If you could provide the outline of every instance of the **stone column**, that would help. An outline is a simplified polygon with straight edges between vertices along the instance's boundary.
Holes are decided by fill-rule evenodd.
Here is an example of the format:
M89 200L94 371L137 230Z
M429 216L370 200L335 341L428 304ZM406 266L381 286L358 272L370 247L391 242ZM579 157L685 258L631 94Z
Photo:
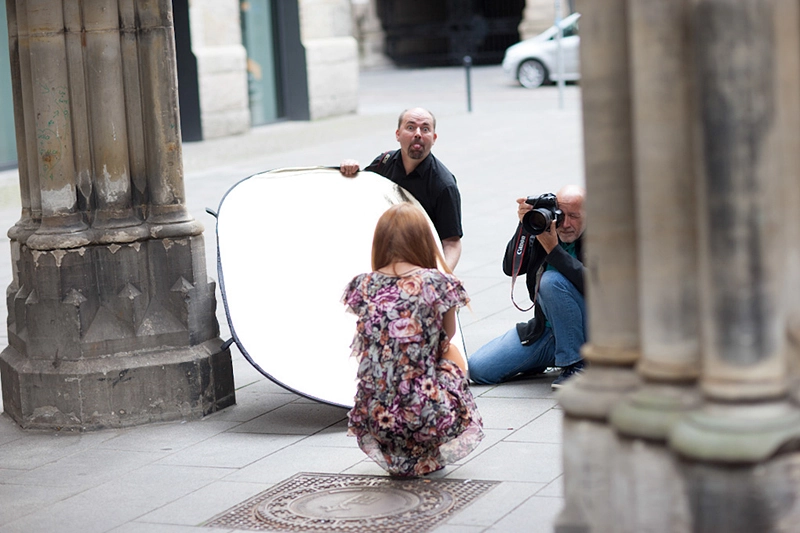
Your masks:
M770 0L754 4L738 0L696 0L694 27L696 85L698 103L696 164L698 180L702 293L703 373L699 384L710 405L680 424L673 435L673 446L691 457L734 461L763 459L782 445L788 434L800 433L798 411L787 404L787 351L786 342L787 306L797 295L786 295L787 262L784 219L775 202L788 192L783 172L797 173L797 168L786 168L787 147L784 136L796 140L797 117L787 113L797 109L799 75L797 5ZM708 438L720 439L712 449L707 446ZM742 424L756 410L758 419Z
M784 134L781 138L784 142L783 159L785 166L782 174L787 182L786 192L778 200L778 209L787 216L785 227L786 233L785 239L787 258L785 294L787 298L787 350L790 394L796 404L800 405L800 298L793 298L788 295L800 294L800 208L800 175L800 127L796 126L782 127ZM780 120L800 121L800 109L792 109L788 100L785 104L788 108L786 112L780 114Z
M9 231L9 236L13 239L19 233L32 233L37 228L41 218L41 206L37 205L36 221L34 217L29 182L29 157L34 157L34 150L26 144L32 140L32 136L26 135L26 130L33 131L32 121L33 114L24 110L31 110L30 95L30 87L29 40L27 30L27 13L23 12L19 16L17 12L17 1L6 1L9 39L9 48L12 84L12 94L14 105L15 133L18 156L18 168L20 181L21 211L20 219ZM28 78L23 81L23 73ZM30 121L26 125L26 117Z
M17 4L27 11L32 97L37 159L37 170L42 210L42 224L28 240L28 246L39 249L53 248L66 243L70 248L90 243L87 231L88 227L78 206L76 188L75 161L72 149L72 118L70 113L69 74L67 59L67 49L64 29L65 25L63 8L54 9L52 0L30 0Z
M610 412L623 396L636 388L640 382L632 369L639 356L639 317L637 251L628 52L627 34L623 31L606 31L611 27L625 27L627 19L626 0L586 0L577 6L583 14L581 22L582 43L581 50L585 161L587 190L587 219L585 263L587 268L587 297L589 324L589 341L582 352L589 365L587 370L561 391L559 401L564 409L564 461L565 507L557 522L557 531L613 531L617 522L611 507L611 491L614 459L621 450L615 431L607 422Z
M84 116L91 122L91 156L97 204L94 215L93 227L97 230L103 230L99 236L99 242L121 242L138 240L147 236L147 230L133 213L131 176L129 157L121 43L117 0L84 0L83 5L83 27L85 31L85 62L93 68L85 70L87 112ZM81 34L79 13L75 10L74 22L69 33L70 37L79 38ZM74 79L72 86L78 85L78 81Z
M132 189L132 204L138 218L144 220L147 215L148 176L143 114L143 86L139 69L139 49L138 36L140 32L137 26L135 0L119 0L120 26L120 46L123 81L125 92L125 114L127 121L128 158Z
M172 26L171 0L142 0L135 3L138 18L139 70L141 87L146 163L148 180L149 202L147 217L153 236L166 237L200 233L203 229L189 214L185 206L178 100L174 34Z
M730 0L636 0L585 0L582 4L582 82L589 214L587 237L589 280L590 344L583 349L590 369L565 388L559 399L564 409L565 508L557 524L557 531L684 532L779 532L793 530L800 512L800 492L797 483L800 460L800 410L788 395L788 359L800 351L798 291L800 287L800 179L800 6L797 2ZM596 372L634 362L640 346L637 368L643 385L627 394ZM620 312L635 308L619 279L638 280L638 322L624 323ZM633 195L636 235L626 235L615 217L617 206L629 207ZM638 269L625 266L629 242L636 242ZM596 251L622 248L622 264ZM619 278L605 274L610 265L619 266ZM633 179L624 160L632 157Z
M658 531L663 524L673 523L674 531L682 531L689 518L688 506L684 497L685 485L677 470L678 462L665 445L670 430L686 411L699 405L700 399L694 384L700 372L697 219L692 135L691 54L688 25L689 3L683 0L643 0L629 3L627 27L631 49L632 112L638 249L641 355L637 369L644 382L643 387L619 403L612 411L610 421L623 438L625 453L619 458L614 497L620 532ZM643 512L629 512L632 499Z
M89 41L97 42L97 32L83 32L83 22L79 3L71 2L64 5L64 19L66 31L64 35L69 73L70 115L72 135L72 152L74 159L74 172L78 205L86 221L90 220L92 198L94 186L93 177L94 155L92 149L92 133L90 129L90 110L96 114L103 109L103 98L95 98L91 105L101 105L91 110L89 100L89 75L93 80L102 82L104 72L87 72L84 57L84 52ZM31 245L46 249L58 244L40 242ZM112 175L106 167L107 181L118 181L117 172ZM118 152L120 144L113 139L108 145ZM136 225L136 221L130 220L129 225ZM117 123L119 119L118 113L114 118ZM107 142L104 138L100 143Z
M796 308L797 269L793 267L797 229L790 227L781 207L794 210L782 198L796 199L798 132L800 125L800 13L796 2L724 0L694 0L693 5L692 35L697 105L695 162L698 187L701 270L702 375L699 382L706 404L682 419L670 432L669 444L685 460L683 470L692 513L694 531L767 532L792 530L800 513L800 490L797 485L798 443L800 439L800 409L787 396L787 310ZM787 175L795 181L790 191Z
M36 222L36 199L41 199L41 225L32 233L22 221L10 231L14 279L7 296L9 345L0 355L4 410L25 428L93 429L200 416L234 403L231 355L221 347L215 315L215 284L206 275L202 226L191 218L185 206L171 8L170 0L86 0L80 4L67 0L19 0L9 3L11 34L17 36L17 46L12 46L15 101L18 105L18 145L36 152L21 169L23 216L29 201L32 221Z

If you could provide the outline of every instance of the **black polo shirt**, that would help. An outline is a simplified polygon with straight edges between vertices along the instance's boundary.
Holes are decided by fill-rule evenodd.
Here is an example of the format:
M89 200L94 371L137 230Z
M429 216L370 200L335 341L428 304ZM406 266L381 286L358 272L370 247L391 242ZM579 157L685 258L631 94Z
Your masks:
M422 206L432 221L441 240L463 236L461 221L461 200L455 177L448 169L430 153L410 174L406 175L400 149L379 155L365 170L374 172L386 177L410 192Z

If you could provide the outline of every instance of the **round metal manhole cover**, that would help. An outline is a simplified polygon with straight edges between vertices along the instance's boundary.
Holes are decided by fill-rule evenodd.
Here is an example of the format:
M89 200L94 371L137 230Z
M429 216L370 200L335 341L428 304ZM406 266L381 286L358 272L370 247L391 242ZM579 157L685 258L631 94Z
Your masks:
M316 474L301 473L220 515L203 524L203 526L279 532L336 533L420 533L428 531L495 485L496 482L469 480L417 479L402 480L379 476Z
M390 488L380 489L348 488L329 490L302 496L289 503L288 510L297 515L313 519L351 519L380 518L414 510L422 503L421 499L410 491Z

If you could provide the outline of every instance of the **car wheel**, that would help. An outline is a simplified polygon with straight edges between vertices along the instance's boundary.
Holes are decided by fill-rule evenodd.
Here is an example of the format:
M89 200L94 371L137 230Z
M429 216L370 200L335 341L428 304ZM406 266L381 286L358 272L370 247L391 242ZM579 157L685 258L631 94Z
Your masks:
M522 62L518 69L518 80L521 85L526 88L537 88L547 81L548 77L547 70L543 64L539 61L534 59L529 59Z

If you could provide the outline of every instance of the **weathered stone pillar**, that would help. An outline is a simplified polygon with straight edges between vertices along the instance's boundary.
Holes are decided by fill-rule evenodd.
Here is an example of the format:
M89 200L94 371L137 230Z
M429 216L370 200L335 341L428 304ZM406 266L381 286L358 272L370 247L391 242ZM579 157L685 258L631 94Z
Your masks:
M127 123L128 153L132 190L132 203L138 218L143 219L147 216L148 192L147 181L148 171L145 144L145 124L143 112L143 85L139 68L139 29L136 22L136 13L135 0L119 0L120 18L120 43L123 83L125 88L125 104Z
M697 161L700 209L700 235L703 317L703 373L700 383L705 397L714 404L714 428L743 414L739 407L757 402L770 413L781 418L787 390L786 321L788 298L785 294L786 266L783 219L775 204L786 193L784 133L793 137L797 118L785 116L788 109L796 108L797 46L798 21L784 29L780 21L797 15L795 4L771 0L755 4L734 0L697 0L695 10L695 55L699 112ZM736 450L714 449L712 456L731 454L731 460L765 452L775 446L766 430L753 423L746 433L756 431L759 451L736 444ZM708 430L701 415L682 425L674 440L679 449L693 454L691 442ZM786 418L779 433L792 429ZM790 74L779 73L779 69L791 69Z
M153 237L167 237L201 233L202 228L188 213L185 204L177 88L177 70L175 60L175 44L172 26L171 0L141 0L135 3L140 30L138 36L143 119L149 201L147 216Z
M62 8L55 9L52 0L28 0L17 5L27 10L27 17L34 119L39 187L42 209L41 225L29 239L29 246L41 249L54 248L62 243L72 248L90 243L87 224L79 210L76 191L75 157L72 148L72 120L70 114L69 73L67 59L64 12Z
M103 231L100 242L130 242L147 237L147 230L133 213L125 99L123 77L123 68L119 22L121 18L116 3L105 0L84 0L83 5L83 27L85 31L85 62L92 67L84 71L87 82L86 101L88 113L79 115L90 122L91 168L95 169L93 182L96 188L97 204L94 215L93 228ZM81 37L80 13L75 8L67 36L74 42ZM72 86L76 86L80 83L75 80ZM95 117L97 113L102 113L102 117Z
M785 240L787 257L786 284L784 293L787 297L787 350L790 394L796 404L800 405L800 298L793 298L789 295L800 294L800 208L800 171L800 127L795 126L781 127L784 132L781 138L785 146L782 160L786 166L782 174L787 183L785 194L778 199L778 209L788 216L783 228L786 232ZM800 121L800 109L791 108L792 100L788 98L785 103L787 110L779 115L780 120ZM794 102L795 106L800 107L800 102Z
M584 351L591 368L563 391L560 400L565 410L564 452L566 507L558 522L558 531L627 532L778 532L795 530L800 514L800 490L797 484L800 461L800 410L788 393L788 358L800 353L800 223L800 6L797 2L730 0L606 0L582 2L582 64L589 215L588 240L590 343ZM629 394L597 394L603 383L596 369L635 360L632 324L617 322L622 287L617 279L601 276L613 259L595 255L597 245L626 253L631 239L638 245L638 272L621 268L620 273L638 282L639 373L643 385ZM621 184L634 196L637 230L633 238L619 231L611 217L616 204L629 205ZM586 431L589 409L575 407L593 392L597 404L594 428ZM601 410L607 405L616 439L603 432ZM625 181L627 166L617 164L632 150L634 180ZM627 135L622 117L630 105L633 135ZM619 145L597 141L612 130ZM598 200L609 211L598 227ZM599 200L596 189L610 193ZM630 54L620 43L630 43Z
M26 237L36 229L41 218L41 206L37 204L34 211L30 190L32 177L38 175L35 171L29 173L29 168L37 166L33 138L26 137L25 130L33 131L33 118L30 85L30 56L29 39L27 31L27 12L17 13L17 0L6 2L9 39L9 47L11 74L13 80L17 80L12 86L12 94L14 105L15 133L18 156L18 167L20 183L21 211L20 219L10 231L16 234L26 234Z
M14 279L7 293L9 346L0 354L4 408L22 427L90 429L200 416L234 403L230 353L222 350L215 315L215 284L206 276L201 225L192 219L185 208L171 6L170 0L86 0L81 3L63 0L7 1L12 41L11 49L19 151L23 217L10 232Z
M611 423L624 438L613 494L620 532L658 531L666 524L671 524L674 532L687 531L689 516L684 483L678 471L678 461L665 445L670 430L685 412L699 404L700 398L694 386L700 371L698 269L695 180L692 150L691 54L688 25L689 1L642 0L628 4L628 28L631 66L633 135L638 248L641 354L637 369L644 382L643 387L619 403L611 413ZM629 512L633 500L643 512Z
M787 231L780 200L787 192L786 173L797 178L798 99L800 95L800 17L797 2L725 0L694 0L692 21L697 100L697 165L702 292L702 375L699 382L707 403L674 426L669 439L673 449L690 460L685 467L696 531L783 531L787 523L795 524L800 507L800 492L791 469L781 474L775 465L797 464L797 444L800 440L800 410L787 399L787 310L798 294L788 294L788 275L797 276L789 268L786 237L797 234L795 229Z
M105 72L92 72L86 69L83 52L88 51L89 39L93 43L92 50L95 55L103 48L97 46L98 32L91 35L82 32L83 22L79 3L71 2L64 5L64 25L67 30L64 34L69 75L69 118L71 123L72 139L71 152L74 158L74 173L76 188L76 197L82 218L88 222L90 218L90 200L94 190L93 167L95 157L103 158L112 154L103 154L103 150L92 152L92 132L90 128L90 112L98 113L101 109L93 107L99 102L101 106L103 99L100 94ZM50 244L37 235L31 242L25 241L31 246L46 249L53 246L58 247L58 236ZM118 128L121 117L123 127L126 119L113 111L113 105L110 111L113 123ZM108 182L116 181L117 172L109 173L103 178ZM107 147L112 145L114 151L119 151L119 143L105 143ZM99 64L101 69L108 66L114 60ZM137 225L136 220L128 219L128 225ZM110 157L113 166L120 158ZM89 100L92 88L95 88L91 104ZM108 210L103 209L104 219L109 215ZM113 81L115 76L111 71L109 78ZM88 24L95 24L99 21L90 20ZM106 139L98 139L102 146Z
M629 75L627 36L624 31L607 31L611 27L625 27L627 19L626 0L587 0L577 6L583 14L581 21L581 37L593 45L581 47L585 160L587 189L587 241L585 260L588 269L587 294L589 321L589 342L584 346L583 354L590 367L563 390L558 398L565 412L564 427L564 463L565 507L557 522L557 531L613 531L617 520L611 508L614 461L621 449L615 430L607 423L610 412L623 396L636 388L640 382L632 369L639 356L639 317L637 253Z

